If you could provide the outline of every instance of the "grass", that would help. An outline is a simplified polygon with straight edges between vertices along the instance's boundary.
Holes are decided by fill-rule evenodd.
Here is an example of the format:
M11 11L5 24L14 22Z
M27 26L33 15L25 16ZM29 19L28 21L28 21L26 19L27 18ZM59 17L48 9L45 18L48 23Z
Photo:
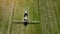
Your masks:
M0 17L2 15L2 19L0 22L1 26L0 24L0 31L1 33L0 34L7 34L8 33L9 34L8 30L9 30L12 32L10 33L12 34L60 34L60 1L59 3L60 0L13 0L14 2L14 8L12 8L11 4L12 6L12 0L7 0L9 1L5 0L3 4L2 1L3 0L0 0L1 1L0 4L4 6L2 8L0 5L1 10L0 8ZM30 24L26 26L28 27L24 27L24 25L22 24L12 24L12 28L11 31L10 28L8 29L9 25L10 24L11 26L10 22L11 24L12 19L9 18L12 18L11 14L12 16L11 11L14 10L13 20L18 20L23 21L23 17L25 8L26 8L30 9L28 10L29 16L28 15L29 21L41 21L39 23L41 24ZM5 4L4 5L4 3L5 3ZM5 8L4 9L4 7L5 7ZM2 13L3 13L4 14L2 14ZM0 18L0 19L1 19L1 18Z

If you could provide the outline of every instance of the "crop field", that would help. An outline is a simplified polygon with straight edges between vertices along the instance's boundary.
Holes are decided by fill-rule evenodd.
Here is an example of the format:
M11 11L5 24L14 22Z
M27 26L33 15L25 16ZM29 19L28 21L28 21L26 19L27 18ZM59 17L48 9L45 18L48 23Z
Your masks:
M0 0L0 34L60 34L60 0ZM28 21L39 21L39 24L28 24L25 28L24 24L14 24L13 22L14 20L18 21L16 20L23 22L24 16L24 12L27 7L28 9Z

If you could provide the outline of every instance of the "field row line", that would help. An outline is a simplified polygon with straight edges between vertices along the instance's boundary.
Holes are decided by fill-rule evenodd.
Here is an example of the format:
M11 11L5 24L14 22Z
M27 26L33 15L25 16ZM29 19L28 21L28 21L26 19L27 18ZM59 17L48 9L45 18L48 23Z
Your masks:
M56 23L52 25L55 25L56 31L57 33L58 31L58 34L59 34L59 31L57 24L57 21L54 9L54 5L52 3L53 3L52 0L51 1L52 7L53 8L52 12L54 20L53 24L54 23ZM55 7L56 9L56 6Z
M53 30L52 33L54 31L52 26L53 26L51 19L50 19L52 30ZM48 13L50 14L50 16L48 15L48 17L51 17L52 18L51 13L49 12ZM54 14L54 12L52 12L52 15ZM48 3L48 0L45 1ZM52 0L49 2L52 3ZM54 19L56 20L56 17L54 16L55 18ZM57 27L57 30L58 30L58 27ZM48 4L47 6L49 6ZM45 9L46 10L46 8ZM52 6L53 7L53 6ZM53 11L53 10L52 10ZM56 23L55 24L56 24ZM56 26L56 25L55 25Z
M10 14L11 12L9 20L8 30L8 34L11 34L11 30L12 24L13 14L14 10L13 12L14 6L14 0L12 1L11 10Z

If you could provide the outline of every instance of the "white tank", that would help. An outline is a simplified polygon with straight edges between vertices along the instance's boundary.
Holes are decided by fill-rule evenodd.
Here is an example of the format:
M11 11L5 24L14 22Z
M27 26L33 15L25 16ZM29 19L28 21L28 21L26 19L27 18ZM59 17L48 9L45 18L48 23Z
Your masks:
M26 9L25 13L28 13Z
M24 18L24 19L28 19L26 15Z

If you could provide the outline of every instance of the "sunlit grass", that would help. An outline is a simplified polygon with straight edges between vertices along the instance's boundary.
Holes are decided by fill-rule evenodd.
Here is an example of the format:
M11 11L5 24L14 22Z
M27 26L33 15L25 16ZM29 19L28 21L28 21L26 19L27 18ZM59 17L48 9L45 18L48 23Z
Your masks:
M19 24L18 26L17 24L13 24L13 27L12 27L12 34L17 34L18 33L18 34L21 34L22 33L23 34L23 32L24 32L24 34L27 33L27 34L40 34L41 33L41 34L44 33L42 32L43 29L42 29L42 26L41 25L42 22L40 18L41 18L41 15L39 14L41 12L42 13L42 11L44 11L44 9L42 9L42 11L41 11L41 8L42 6L40 6L38 7L38 1L37 0L14 0L14 16L13 16L13 20L20 20L23 21L23 15L24 15L24 11L25 9L28 8L29 16L28 16L29 21L41 21L40 24L37 24L35 25L35 24L29 24L29 25L28 24L26 28L25 29L23 24ZM10 13L11 10L9 10L11 7L10 6L12 4L13 0L0 0L0 32L2 32L2 34L6 34L7 33L8 27L9 24L8 23L9 23L9 18L10 16L9 15L12 14ZM54 4L53 6L54 6L54 9L53 9L55 13L55 16L56 16L57 27L58 27L59 31L60 32L60 1L59 0L52 0L53 3L52 4ZM49 32L49 33L52 32L51 26L52 27L51 24L49 23L50 21L47 24L46 21L44 22L46 24L46 27ZM39 1L41 5L43 4L43 5L45 5L43 8L45 7L46 10L49 10L47 9L48 7L47 7L48 5L46 5L46 3L45 3L46 1L44 2L42 0ZM53 27L54 28L54 34L57 34L57 30L55 30L56 27ZM23 31L23 29L26 30L29 32ZM54 3L56 3L56 7ZM56 26L56 25L53 24L54 26ZM48 8L51 9L51 7ZM39 8L39 11L38 11L38 8ZM55 21L52 19L52 21ZM2 13L3 11L4 13ZM1 20L3 21L1 22ZM49 19L47 20L48 21ZM50 4L51 4L51 3ZM45 19L45 18L44 18ZM23 31L23 32L22 32ZM56 31L56 32L55 32ZM60 33L59 34L60 34Z

